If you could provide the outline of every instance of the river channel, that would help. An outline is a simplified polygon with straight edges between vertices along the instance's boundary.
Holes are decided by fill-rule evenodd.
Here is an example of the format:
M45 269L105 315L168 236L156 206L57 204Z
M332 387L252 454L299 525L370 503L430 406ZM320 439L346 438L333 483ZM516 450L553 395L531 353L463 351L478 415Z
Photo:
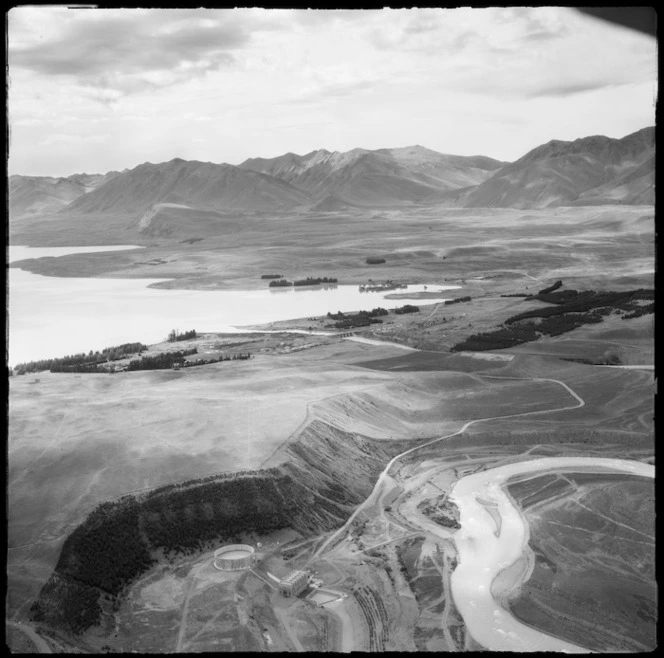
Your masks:
M614 471L646 477L654 477L654 466L635 461L605 458L553 457L518 462L478 472L461 478L452 489L451 498L459 508L461 528L453 535L460 561L451 576L451 585L454 601L472 637L485 648L494 651L551 651L580 653L588 650L541 632L518 621L493 598L490 587L497 575L520 558L529 539L528 528L519 510L514 507L504 489L507 479L522 474L564 470L578 472ZM500 517L499 528L483 502L489 504Z
M409 303L408 299L386 299L392 291L361 292L357 285L307 286L282 289L268 288L257 290L170 290L147 287L164 279L83 278L42 276L16 268L9 268L9 362L11 366L26 361L58 357L130 342L140 341L149 344L164 341L171 328L183 331L195 329L199 332L237 332L239 327L334 313L370 310L378 305L389 310ZM10 247L9 261L88 252L138 248L134 246L119 247L41 248ZM410 285L399 293L440 292L456 289L460 286ZM410 299L418 306L442 302L445 296L435 299Z

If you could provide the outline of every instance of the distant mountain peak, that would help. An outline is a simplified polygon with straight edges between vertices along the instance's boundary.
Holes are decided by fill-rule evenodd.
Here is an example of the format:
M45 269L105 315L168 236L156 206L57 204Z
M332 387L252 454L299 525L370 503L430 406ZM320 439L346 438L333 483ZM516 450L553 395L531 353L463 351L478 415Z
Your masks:
M156 164L144 163L117 176L106 184L78 198L67 207L68 211L79 213L95 213L112 212L144 217L154 209L192 207L204 210L243 210L256 211L290 209L309 202L308 195L285 182L263 174L232 165L207 163L175 158L169 161Z
M281 179L312 195L315 209L338 207L345 205L370 206L404 205L433 202L441 192L473 186L481 182L504 163L482 156L465 157L445 155L418 145L404 147L372 150L357 147L348 151L315 150L303 156L284 155L269 159L257 158L246 160L240 166Z
M630 204L654 204L654 129L646 128L619 139L596 135L576 139L572 141L552 140L531 150L515 162L506 166L475 188L464 193L463 205L475 207L500 207L537 208L566 205L619 203Z
M150 218L150 226L175 226L185 209L190 220L195 215L202 228L220 212L291 210L299 207L334 213L350 207L375 207L441 203L471 207L539 208L548 206L610 203L649 204L654 202L655 127L650 126L618 139L597 134L568 141L554 139L533 149L516 161L508 164L485 156L457 156L434 151L419 144L372 150L358 147L347 151L316 149L304 155L289 152L274 158L250 158L238 166L176 158L160 163L145 162L133 168L101 174L74 174L66 178L9 176L10 217L42 215L62 211L77 213L117 213Z

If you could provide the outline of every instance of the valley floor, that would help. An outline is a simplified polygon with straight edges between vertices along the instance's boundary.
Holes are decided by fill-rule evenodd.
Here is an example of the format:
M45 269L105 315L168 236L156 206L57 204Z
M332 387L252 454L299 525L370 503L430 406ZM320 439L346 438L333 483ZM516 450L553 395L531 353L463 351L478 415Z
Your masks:
M443 525L421 510L438 506L454 518L449 494L463 475L540 456L609 457L654 463L654 380L652 370L593 366L568 359L598 360L614 354L625 366L653 365L654 330L651 315L626 320L613 316L563 335L497 351L450 353L449 348L470 334L494 328L526 306L522 298L501 295L536 291L562 278L568 288L622 290L652 286L652 207L527 211L505 211L499 220L487 213L465 211L463 228L451 211L385 211L353 233L352 217L339 218L332 238L327 217L308 238L301 218L290 217L291 246L281 251L270 247L269 217L249 219L244 230L266 231L253 254L228 239L221 259L218 235L174 248L175 238L148 245L149 253L55 259L30 265L31 270L54 275L171 277L172 286L252 288L262 272L276 271L293 276L344 274L344 283L398 277L415 281L459 282L472 301L448 306L436 303L411 316L395 316L350 338L273 334L262 338L254 359L205 365L189 369L87 375L42 373L11 378L9 397L7 614L16 648L39 642L18 624L29 626L54 650L166 652L210 651L481 650L455 603L450 579L459 559L453 520ZM213 546L200 554L165 558L134 582L117 608L105 610L104 624L73 640L54 629L30 626L29 609L57 563L65 539L99 503L171 483L225 472L291 466L318 478L312 463L329 470L330 454L346 473L344 486L363 498L332 531L306 533L287 530L241 538L257 547L259 562L249 572L225 573L212 568ZM635 650L634 637L652 625L651 538L642 536L640 566L631 569L620 549L581 561L574 595L547 602L541 597L556 570L561 573L585 551L583 523L595 533L600 518L616 527L631 514L639 518L632 530L647 535L654 502L647 486L615 486L624 506L612 506L587 483L578 483L552 497L539 492L536 505L510 490L531 530L523 560L502 575L503 604L525 623L585 648ZM294 569L309 569L339 600L320 606L302 598L284 599L274 582ZM388 459L401 455L376 482L363 479L343 449L355 442ZM581 586L618 570L624 575L623 597L613 609L614 590ZM573 528L574 545L561 548L551 535L555 522ZM387 267L368 270L366 255L389 254ZM583 625L568 622L572 615L592 626L593 647L584 646ZM469 237L493 227L480 246ZM579 613L585 606L602 611L592 619ZM290 321L272 329L301 328L302 321ZM173 261L140 265L135 259ZM51 231L46 222L40 229L45 241Z

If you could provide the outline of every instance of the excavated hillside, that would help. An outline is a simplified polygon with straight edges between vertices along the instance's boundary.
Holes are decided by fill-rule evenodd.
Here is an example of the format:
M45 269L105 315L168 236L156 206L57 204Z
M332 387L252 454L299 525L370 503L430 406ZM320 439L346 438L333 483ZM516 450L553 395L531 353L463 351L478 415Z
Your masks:
M57 566L30 610L34 621L76 635L102 623L108 616L109 603L120 599L128 587L158 561L158 555L194 554L209 547L211 542L237 541L242 533L267 534L278 529L291 528L306 536L313 536L339 527L356 506L369 495L379 474L391 457L405 449L411 442L372 439L348 432L315 419L287 449L289 460L275 468L218 475L161 488L140 496L126 495L118 501L103 503L66 539Z
M272 454L268 461L270 468L220 474L162 487L140 495L127 495L116 501L103 503L67 538L52 576L42 589L32 609L34 620L77 635L102 622L108 602L118 600L129 585L164 557L196 554L222 542L238 542L244 533L263 535L288 527L307 537L317 536L341 526L357 506L370 495L377 479L391 457L458 426L461 420L469 418L469 403L477 393L483 395L488 413L503 414L506 394L493 391L502 384L489 385L472 374L453 372L418 372L416 376L405 373L374 388L332 396L311 404L307 423ZM501 385L516 387L513 382Z

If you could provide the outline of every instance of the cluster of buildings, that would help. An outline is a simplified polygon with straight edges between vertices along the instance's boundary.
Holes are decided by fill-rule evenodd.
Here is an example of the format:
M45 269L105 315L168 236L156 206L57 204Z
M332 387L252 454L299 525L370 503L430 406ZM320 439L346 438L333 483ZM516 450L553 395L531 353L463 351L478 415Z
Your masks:
M255 548L245 544L236 544L221 547L214 552L214 560L213 564L216 569L223 571L237 571L252 568L256 562ZM309 572L300 570L293 570L284 578L278 581L279 592L286 598L296 597L300 594L313 582L314 586L322 586L322 581L313 581L313 577Z
M279 581L279 589L282 595L286 597L291 597L299 595L309 585L310 575L304 571L294 570L285 578Z
M367 284L360 284L358 288L360 292L374 292L378 291L380 292L398 289L406 289L408 286L404 284L390 280L386 280L385 282L374 282L370 279Z

